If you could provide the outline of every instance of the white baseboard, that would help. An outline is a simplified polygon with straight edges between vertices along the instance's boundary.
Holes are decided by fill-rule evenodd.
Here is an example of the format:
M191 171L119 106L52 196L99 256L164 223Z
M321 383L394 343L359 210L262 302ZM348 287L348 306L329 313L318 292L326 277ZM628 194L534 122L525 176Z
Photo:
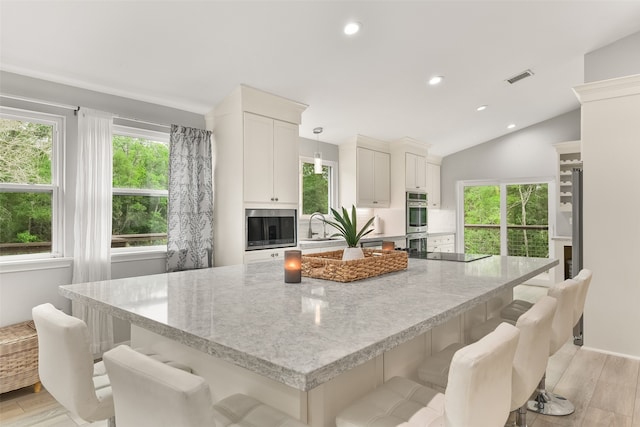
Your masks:
M615 356L634 360L640 360L640 357L638 356L631 355L615 352L610 351L596 348L586 346L582 346L582 349L599 353Z

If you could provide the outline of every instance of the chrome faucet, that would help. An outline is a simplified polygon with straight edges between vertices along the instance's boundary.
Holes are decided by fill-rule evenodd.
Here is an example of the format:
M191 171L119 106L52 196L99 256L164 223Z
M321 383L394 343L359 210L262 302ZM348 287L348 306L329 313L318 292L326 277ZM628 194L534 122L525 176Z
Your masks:
M310 216L307 237L308 239L312 239L314 234L318 234L312 232L312 221L315 216L317 216L321 217L322 222L323 226L323 238L327 238L326 227L325 218L323 214L319 212L315 212Z

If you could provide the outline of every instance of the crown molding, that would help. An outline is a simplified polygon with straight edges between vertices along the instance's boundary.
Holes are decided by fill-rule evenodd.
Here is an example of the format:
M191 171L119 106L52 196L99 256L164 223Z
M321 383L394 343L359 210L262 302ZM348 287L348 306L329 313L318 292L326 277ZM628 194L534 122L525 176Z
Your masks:
M581 85L574 87L573 90L581 104L600 100L627 96L640 94L640 74L618 78L594 82Z

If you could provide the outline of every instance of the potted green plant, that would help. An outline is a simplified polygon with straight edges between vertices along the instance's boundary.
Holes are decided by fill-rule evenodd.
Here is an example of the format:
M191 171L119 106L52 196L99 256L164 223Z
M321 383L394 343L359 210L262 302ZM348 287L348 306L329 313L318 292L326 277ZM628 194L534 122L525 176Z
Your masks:
M334 227L339 231L330 237L342 236L345 240L348 246L343 253L343 260L358 259L365 258L361 248L357 247L360 239L373 231L373 229L368 229L374 220L374 218L369 219L365 225L359 231L357 226L356 209L352 204L352 210L351 217L349 217L349 212L342 206L342 215L334 209L330 209L335 221L328 220L324 220L324 222Z

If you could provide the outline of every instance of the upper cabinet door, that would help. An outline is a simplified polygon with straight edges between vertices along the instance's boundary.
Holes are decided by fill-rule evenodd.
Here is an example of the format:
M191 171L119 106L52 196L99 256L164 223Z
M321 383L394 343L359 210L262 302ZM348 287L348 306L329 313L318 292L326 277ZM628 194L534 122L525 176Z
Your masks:
M290 123L274 120L273 127L274 131L273 158L273 195L276 202L297 204L299 195L298 187L299 183L299 131L298 126Z
M374 159L375 155L373 150L357 147L357 180L356 184L357 188L357 206L372 206L374 203L374 180L375 172Z
M272 202L274 197L273 190L273 148L274 132L273 119L248 113L244 113L244 200L248 202Z
M374 153L374 205L377 207L388 207L390 203L390 154L376 151Z
M427 163L427 171L428 179L427 183L428 203L429 208L440 208L441 201L440 184L440 178L441 166L437 164Z
M390 154L372 150L365 148L357 147L357 207L388 207L390 202Z
M405 155L405 184L407 191L424 190L426 189L426 157L407 152Z

